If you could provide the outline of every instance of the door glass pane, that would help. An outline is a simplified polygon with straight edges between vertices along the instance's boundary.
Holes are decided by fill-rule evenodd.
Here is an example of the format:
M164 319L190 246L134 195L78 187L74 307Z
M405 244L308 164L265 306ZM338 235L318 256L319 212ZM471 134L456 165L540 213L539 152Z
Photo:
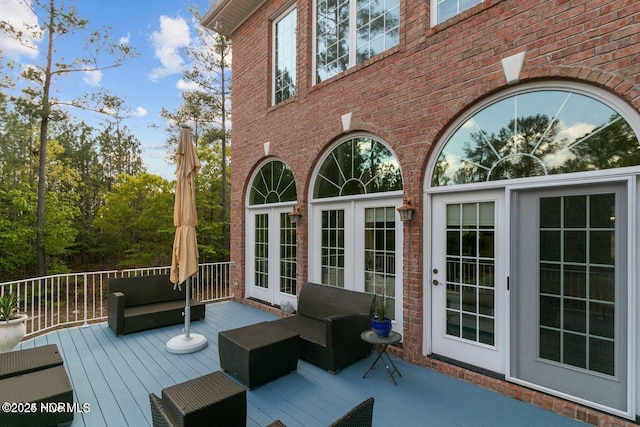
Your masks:
M365 292L374 294L378 297L384 298L388 317L395 320L395 213L395 209L391 207L365 208L365 245L364 249L365 265Z
M290 295L296 295L296 268L297 264L296 247L296 226L292 223L288 213L280 213L280 292Z
M345 255L344 242L345 229L344 228L344 210L328 210L322 212L322 224L321 233L322 237L321 248L321 264L322 284L344 288L344 259Z
M450 204L446 206L447 228L447 263L446 280L447 292L446 327L446 334L489 345L495 345L495 295L494 291L495 281L495 211L493 202L478 203Z
M540 261L539 308L540 321L539 328L539 339L540 357L546 359L581 368L614 376L615 250L615 194L549 197L540 199L539 257ZM552 215L557 215L558 221L551 220Z
M255 286L263 288L268 288L268 277L269 255L269 237L268 214L257 214L255 217L255 256L254 260L255 264Z

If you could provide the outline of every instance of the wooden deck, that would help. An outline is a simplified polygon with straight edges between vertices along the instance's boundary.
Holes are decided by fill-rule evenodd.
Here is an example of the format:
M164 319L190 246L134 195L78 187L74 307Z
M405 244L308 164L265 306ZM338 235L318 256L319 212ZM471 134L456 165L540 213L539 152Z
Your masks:
M248 426L265 426L277 418L289 426L326 426L367 397L375 396L373 426L575 426L583 424L548 411L394 358L403 377L397 377L398 385L393 384L383 365L379 363L363 380L362 375L374 359L370 357L353 364L334 375L303 361L299 362L297 372L278 379L247 392ZM229 301L207 305L206 320L192 323L192 332L207 336L210 345L203 350L189 355L174 355L165 351L165 344L171 338L181 333L181 327L170 327L116 337L105 323L59 330L24 342L22 348L54 343L58 345L73 386L76 402L88 405L90 411L76 414L72 427L129 426L139 427L152 425L148 396L151 391L160 395L162 388L218 370L219 364L217 341L219 331L274 319L272 315L239 303Z

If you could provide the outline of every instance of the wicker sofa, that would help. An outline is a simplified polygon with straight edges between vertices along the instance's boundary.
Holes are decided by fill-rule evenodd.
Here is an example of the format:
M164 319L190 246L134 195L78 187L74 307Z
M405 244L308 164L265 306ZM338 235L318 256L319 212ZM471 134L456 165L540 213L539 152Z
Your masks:
M186 285L182 285L181 290L175 289L168 275L152 275L146 276L123 278L111 278L108 282L108 323L111 329L118 335L164 326L184 323L184 311L186 300ZM197 300L192 299L190 303L192 321L205 318L205 305Z
M299 295L297 314L293 316L269 322L299 334L299 357L304 360L323 368L335 374L342 368L356 360L369 355L371 351L371 346L360 339L360 334L365 330L370 329L373 295L312 283L304 283Z

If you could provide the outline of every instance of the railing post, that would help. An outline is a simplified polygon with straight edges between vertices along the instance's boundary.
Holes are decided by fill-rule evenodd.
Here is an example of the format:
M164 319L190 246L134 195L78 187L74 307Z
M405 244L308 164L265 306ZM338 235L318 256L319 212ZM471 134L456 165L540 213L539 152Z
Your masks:
M88 277L86 271L83 276L84 280L83 279L84 285L84 322L82 326L84 328L88 327L88 315L87 317L88 312Z

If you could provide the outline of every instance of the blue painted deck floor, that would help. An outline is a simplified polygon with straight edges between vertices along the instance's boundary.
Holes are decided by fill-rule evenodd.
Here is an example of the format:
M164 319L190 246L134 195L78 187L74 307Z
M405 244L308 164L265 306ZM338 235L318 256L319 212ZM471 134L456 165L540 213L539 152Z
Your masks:
M510 426L574 426L583 424L548 411L409 363L393 358L403 377L397 377L398 385L393 384L383 365L378 363L365 379L361 377L373 360L373 356L356 362L334 375L303 361L299 362L297 372L280 378L247 392L248 426L265 426L277 418L289 426L326 426L369 396L375 396L373 426ZM219 370L218 332L276 318L270 314L236 302L229 301L207 305L206 320L192 323L191 331L208 337L209 347L196 353L184 355L169 354L165 349L166 341L182 332L180 327L169 327L118 337L103 323L54 331L22 343L22 348L54 343L58 345L73 387L76 402L88 404L90 411L76 414L72 427L127 426L141 427L152 425L148 396L151 391L160 395L163 388Z

